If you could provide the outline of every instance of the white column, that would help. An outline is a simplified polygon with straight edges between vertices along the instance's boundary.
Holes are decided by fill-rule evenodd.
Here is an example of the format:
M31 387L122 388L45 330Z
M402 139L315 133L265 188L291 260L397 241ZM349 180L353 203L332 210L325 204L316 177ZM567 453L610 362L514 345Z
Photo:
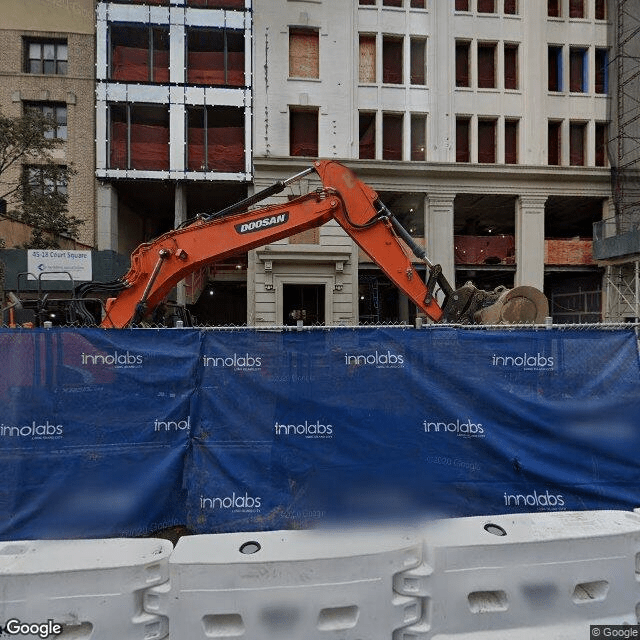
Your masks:
M546 196L530 195L524 195L519 197L516 204L515 231L516 270L515 281L515 286L530 285L543 291L544 279L545 238L544 221Z
M451 192L431 194L425 197L425 228L427 235L427 254L432 263L441 265L443 273L453 288L455 287L454 240L454 203L455 193Z
M97 212L96 241L98 250L109 250L118 251L118 197L115 188L109 183L98 182L97 189Z

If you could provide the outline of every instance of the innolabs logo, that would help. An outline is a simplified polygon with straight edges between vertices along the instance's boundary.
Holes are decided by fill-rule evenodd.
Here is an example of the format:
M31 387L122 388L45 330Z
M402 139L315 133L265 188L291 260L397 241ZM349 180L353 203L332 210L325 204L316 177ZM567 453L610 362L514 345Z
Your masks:
M229 369L247 371L256 371L261 369L263 357L248 353L242 354L233 353L232 355L226 356L203 356L203 366L214 368Z
M546 509L557 509L565 507L565 500L563 494L552 494L547 490L543 493L539 493L535 491L531 494L524 495L522 494L510 494L504 493L504 506L519 506L528 508L535 507Z
M230 510L235 512L240 511L246 512L259 511L261 507L262 497L254 497L245 492L245 495L236 495L234 491L230 496L218 497L206 497L201 495L200 500L200 507L203 511L204 509L219 510Z
M452 434L459 437L474 438L483 438L485 435L485 430L482 424L473 422L471 418L460 420L461 419L442 421L444 420L434 421L424 420L423 423L424 432L431 434Z
M526 352L516 355L503 355L493 354L492 359L492 366L506 368L529 370L552 370L554 366L554 357L545 355L540 353L532 354Z
M33 421L29 424L19 426L15 425L6 425L0 422L0 436L4 438L22 438L34 440L49 440L62 438L64 429L62 424L51 423L48 419L43 422L37 421Z
M128 350L124 353L116 350L112 353L97 353L93 354L81 353L81 364L87 366L107 366L115 368L137 368L142 366L144 358L141 354L132 353Z
M190 431L190 415L185 420L174 421L170 420L168 421L154 420L154 432L167 432L186 431Z
M401 354L394 353L389 350L382 352L377 351L360 354L351 354L345 353L344 359L347 366L372 366L378 368L404 368L404 356Z
M325 424L319 420L311 421L306 420L302 423L290 424L278 423L276 420L275 427L275 436L299 436L311 439L328 439L333 437L333 426L330 424Z

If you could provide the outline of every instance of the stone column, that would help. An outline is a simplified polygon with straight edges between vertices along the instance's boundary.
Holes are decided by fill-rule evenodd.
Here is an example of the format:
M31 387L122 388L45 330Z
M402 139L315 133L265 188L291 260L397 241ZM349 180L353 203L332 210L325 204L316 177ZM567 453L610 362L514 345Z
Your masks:
M97 213L96 236L96 242L98 250L109 250L118 251L118 198L117 193L112 184L104 182L98 182L97 187Z
M454 238L454 203L455 193L451 192L429 194L425 198L425 228L427 239L427 254L430 261L434 264L440 264L444 275L454 289L455 287Z
M184 183L176 182L174 200L174 227L176 228L187 219L186 187ZM179 305L186 305L185 281L181 280L176 286L176 303Z
M545 205L548 196L532 195L521 195L516 202L515 231L515 243L516 265L515 286L530 285L543 291L544 281L545 235L544 225Z

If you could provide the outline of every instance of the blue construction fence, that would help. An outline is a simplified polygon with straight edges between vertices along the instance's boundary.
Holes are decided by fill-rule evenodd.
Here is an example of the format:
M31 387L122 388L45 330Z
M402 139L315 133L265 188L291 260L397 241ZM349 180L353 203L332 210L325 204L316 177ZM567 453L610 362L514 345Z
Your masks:
M640 506L640 377L637 338L634 329L509 329L434 327L424 328L331 328L297 331L162 329L111 330L68 328L0 331L0 539L136 536L181 524L196 533L296 528L343 519L476 515L549 510L628 509Z

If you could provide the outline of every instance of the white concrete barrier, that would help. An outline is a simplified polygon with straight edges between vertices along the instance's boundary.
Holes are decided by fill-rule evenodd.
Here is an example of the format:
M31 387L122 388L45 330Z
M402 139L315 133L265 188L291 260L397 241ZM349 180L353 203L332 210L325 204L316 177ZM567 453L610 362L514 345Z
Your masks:
M419 622L423 614L421 597L393 594L393 575L420 566L422 545L419 538L399 534L364 532L358 534L299 531L279 531L247 534L204 535L181 538L170 560L170 589L164 585L145 592L145 610L169 617L172 640L223 639L240 637L244 640L337 639L341 640L374 639L391 639L400 629Z
M28 631L14 637L22 639L48 637L42 625L60 625L59 633L48 635L64 640L159 640L168 636L168 620L160 615L143 610L143 595L146 589L167 581L169 575L168 562L172 549L171 542L157 539L106 539L98 540L0 542L0 624L9 638L12 631Z
M432 639L437 640L546 640L550 639L583 640L589 637L589 624L637 624L640 612L640 516L635 513L619 511L592 511L525 514L454 519L428 525L423 531L427 564L395 576L394 590L404 595L425 598L425 615L420 625L401 630L396 640Z

